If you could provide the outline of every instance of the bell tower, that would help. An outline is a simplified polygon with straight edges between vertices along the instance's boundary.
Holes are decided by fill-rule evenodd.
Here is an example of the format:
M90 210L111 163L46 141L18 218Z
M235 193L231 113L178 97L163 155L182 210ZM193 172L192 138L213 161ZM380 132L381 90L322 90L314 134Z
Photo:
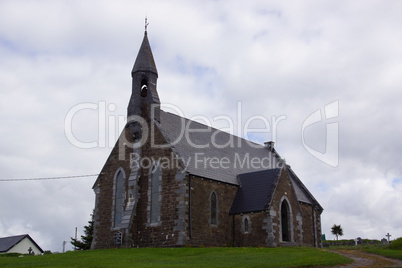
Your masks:
M151 46L149 45L147 27L148 26L147 19L145 19L145 28L144 37L139 51L138 52L131 75L132 79L132 89L130 101L127 110L127 114L128 122L130 122L130 118L134 116L139 116L142 118L149 118L159 121L159 107L160 103L158 93L156 89L156 86L158 78L158 72L156 68L154 57L152 54ZM132 129L131 124L130 127Z
M139 139L141 135L139 127L138 120L132 119L138 116L144 119L148 118L152 120L160 121L160 102L157 90L157 82L158 74L151 48L148 40L147 27L147 19L145 19L145 28L144 37L131 73L132 79L132 92L127 111L128 121L132 134L135 135L135 139Z

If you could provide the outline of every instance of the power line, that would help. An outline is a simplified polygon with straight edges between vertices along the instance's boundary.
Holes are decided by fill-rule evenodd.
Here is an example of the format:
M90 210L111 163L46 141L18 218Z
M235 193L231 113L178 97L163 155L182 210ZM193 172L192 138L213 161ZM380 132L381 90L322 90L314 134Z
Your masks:
M30 178L22 179L0 179L1 182L20 181L30 181L47 180L51 180L68 179L76 178L89 177L97 176L100 174L89 174L87 175L81 175L67 176L49 177Z

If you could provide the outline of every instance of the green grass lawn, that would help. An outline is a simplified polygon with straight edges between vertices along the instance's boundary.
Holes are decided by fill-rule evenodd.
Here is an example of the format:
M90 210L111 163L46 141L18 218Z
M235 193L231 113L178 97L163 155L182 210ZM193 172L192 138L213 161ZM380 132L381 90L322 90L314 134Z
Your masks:
M367 249L364 251L371 253L380 255L391 258L398 259L402 260L402 250L388 249Z
M402 246L396 247L396 249L390 249L389 245L377 244L361 244L363 245L351 246L331 246L327 249L334 250L359 250L391 258L398 259L402 260Z
M291 247L289 248L153 248L98 250L69 252L61 254L52 254L40 256L8 257L0 257L0 267L289 267L312 266L329 266L352 262L348 258L329 252L314 248Z

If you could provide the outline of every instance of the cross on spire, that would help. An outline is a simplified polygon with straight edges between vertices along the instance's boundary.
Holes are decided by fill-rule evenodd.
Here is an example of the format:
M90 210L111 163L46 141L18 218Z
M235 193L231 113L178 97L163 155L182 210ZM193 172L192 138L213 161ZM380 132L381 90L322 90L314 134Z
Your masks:
M145 18L145 32L147 32L147 27L149 24L147 20L147 15Z

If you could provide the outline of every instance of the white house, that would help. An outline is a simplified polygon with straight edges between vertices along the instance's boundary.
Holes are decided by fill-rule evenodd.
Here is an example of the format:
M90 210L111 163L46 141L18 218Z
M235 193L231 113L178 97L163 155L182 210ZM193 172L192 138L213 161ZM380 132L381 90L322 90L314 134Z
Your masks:
M0 254L9 253L17 253L34 255L37 254L43 254L44 251L41 248L28 234L23 234L25 235L20 235L0 238Z

